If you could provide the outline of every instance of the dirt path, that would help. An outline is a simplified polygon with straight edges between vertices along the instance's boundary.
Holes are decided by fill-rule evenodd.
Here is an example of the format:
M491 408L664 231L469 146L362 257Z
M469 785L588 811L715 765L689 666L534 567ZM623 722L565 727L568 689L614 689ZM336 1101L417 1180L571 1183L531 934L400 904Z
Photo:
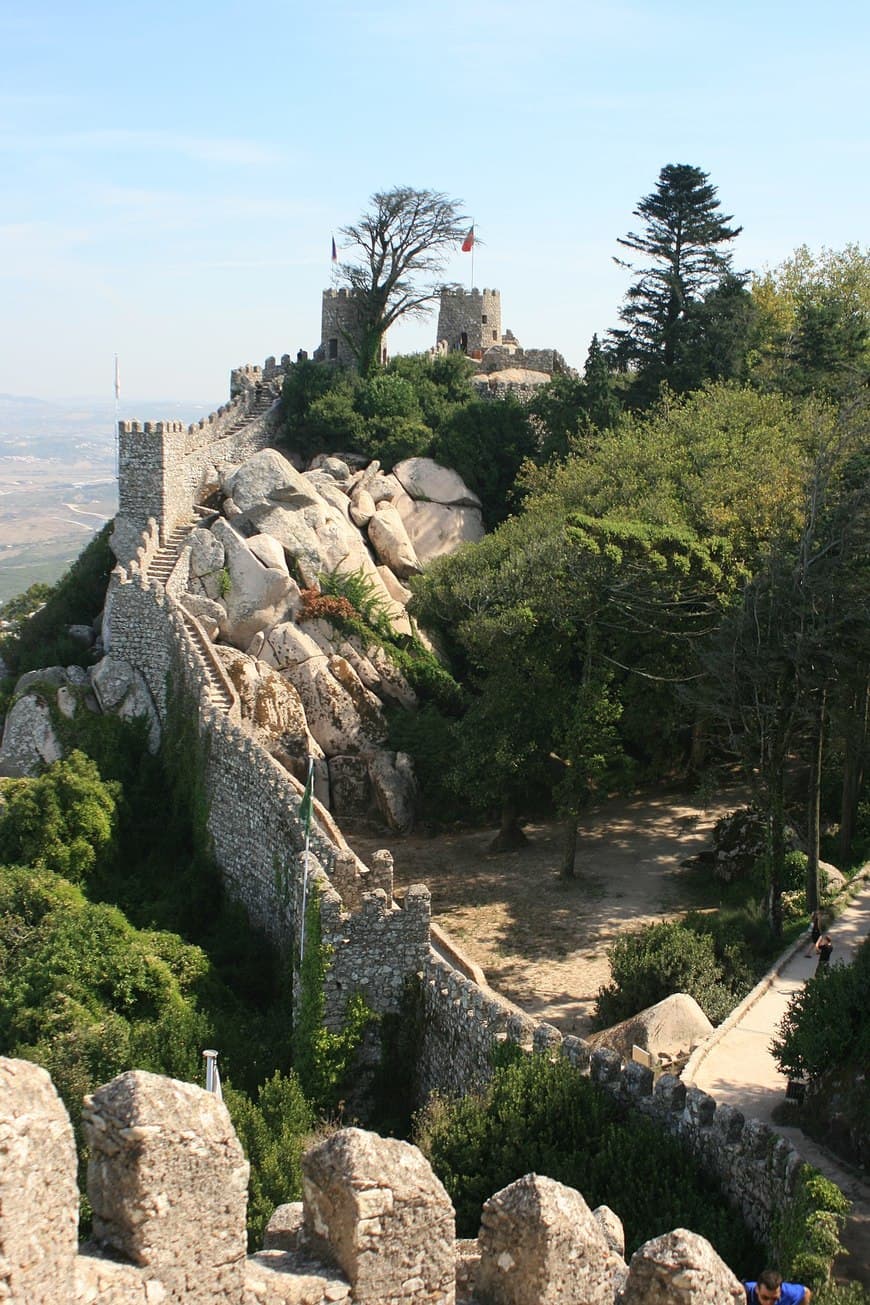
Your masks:
M378 847L389 846L394 855L396 894L412 883L426 882L432 894L433 916L473 961L482 967L491 986L530 1013L567 1032L583 1034L590 1030L593 1006L599 987L610 979L606 953L619 932L675 915L691 905L682 891L680 862L703 849L718 818L742 803L742 795L733 793L704 810L685 794L661 791L605 803L591 810L582 822L576 862L579 877L571 881L559 878L560 830L556 823L527 824L528 846L516 852L492 855L487 849L495 830L450 833L432 839L417 835L403 839L344 833L364 861Z

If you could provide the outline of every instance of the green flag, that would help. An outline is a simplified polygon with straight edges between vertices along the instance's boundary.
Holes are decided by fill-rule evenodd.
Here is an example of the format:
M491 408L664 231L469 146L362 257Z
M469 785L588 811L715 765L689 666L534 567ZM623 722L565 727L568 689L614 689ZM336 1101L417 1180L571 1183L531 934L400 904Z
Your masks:
M299 816L303 826L306 842L309 838L312 816L313 780L314 759L310 759L307 780L300 803Z

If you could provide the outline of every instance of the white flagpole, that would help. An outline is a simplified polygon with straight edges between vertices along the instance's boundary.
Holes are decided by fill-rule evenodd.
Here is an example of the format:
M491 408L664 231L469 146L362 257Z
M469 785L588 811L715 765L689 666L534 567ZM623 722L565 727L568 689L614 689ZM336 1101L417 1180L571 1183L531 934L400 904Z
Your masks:
M218 1051L213 1049L203 1050L202 1054L205 1061L205 1090L212 1093L222 1100L222 1092L219 1072L217 1064Z
M305 839L303 869L303 880L301 914L300 943L300 966L304 955L306 914L309 867L310 834L311 818L311 804L313 800L313 778L314 758L309 756L308 773L306 784L306 791L308 795L308 804L305 823Z
M114 358L114 438L115 464L115 471L116 479L119 475L119 440L118 436L119 414L120 388L119 357L116 352Z

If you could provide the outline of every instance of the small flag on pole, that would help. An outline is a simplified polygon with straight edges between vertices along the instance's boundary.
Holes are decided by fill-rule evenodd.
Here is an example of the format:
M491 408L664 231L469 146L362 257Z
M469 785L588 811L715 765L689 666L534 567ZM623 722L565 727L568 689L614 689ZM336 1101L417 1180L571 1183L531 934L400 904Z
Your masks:
M471 252L475 243L474 230L474 225L472 224L462 243L461 248L461 252Z
M334 237L332 237L331 244L331 261L336 264L337 261L337 249Z
M114 358L114 394L117 401L120 397L120 379L118 354L116 354Z

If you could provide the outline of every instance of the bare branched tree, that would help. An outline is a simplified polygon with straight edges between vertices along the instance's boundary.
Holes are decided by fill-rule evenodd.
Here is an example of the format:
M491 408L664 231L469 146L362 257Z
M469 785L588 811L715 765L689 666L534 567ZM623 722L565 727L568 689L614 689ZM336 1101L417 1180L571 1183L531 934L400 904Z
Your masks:
M459 212L460 202L434 191L400 187L371 196L371 208L354 224L341 228L341 237L360 253L357 261L341 262L340 278L354 294L354 333L347 338L361 373L368 374L379 362L382 336L400 317L425 313L444 287L439 277L449 256L468 231L469 218Z

